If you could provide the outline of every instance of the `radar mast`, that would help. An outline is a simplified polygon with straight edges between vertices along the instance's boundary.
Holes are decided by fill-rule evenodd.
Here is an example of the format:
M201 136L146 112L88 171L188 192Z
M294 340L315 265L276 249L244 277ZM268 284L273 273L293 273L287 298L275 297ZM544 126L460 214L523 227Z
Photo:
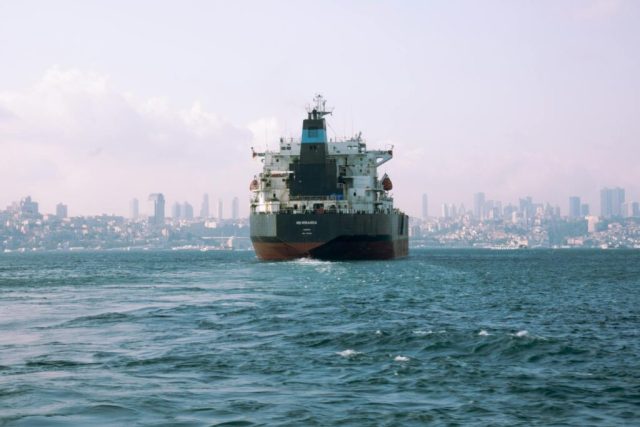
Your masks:
M326 110L326 101L321 94L317 94L314 98L314 103L313 107L307 105L308 119L320 119L327 115L331 115L333 110Z

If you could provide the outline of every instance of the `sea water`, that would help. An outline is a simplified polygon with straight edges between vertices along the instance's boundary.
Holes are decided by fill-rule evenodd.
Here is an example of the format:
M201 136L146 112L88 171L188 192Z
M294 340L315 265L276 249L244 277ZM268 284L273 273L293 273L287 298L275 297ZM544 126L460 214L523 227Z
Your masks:
M246 426L264 425L640 425L640 251L542 250L500 251L478 250L413 250L408 258L391 261L351 262L294 261L290 262L259 262L252 252L194 251L51 253L0 254L0 426L114 425Z

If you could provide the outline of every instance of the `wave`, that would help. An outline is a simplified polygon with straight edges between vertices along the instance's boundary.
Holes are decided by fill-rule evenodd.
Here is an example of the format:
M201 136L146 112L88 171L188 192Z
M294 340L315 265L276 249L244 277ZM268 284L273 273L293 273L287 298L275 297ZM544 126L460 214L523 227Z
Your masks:
M348 349L335 353L342 357L349 358L350 358L354 357L363 353L356 351L352 349Z
M56 368L62 369L69 368L74 368L91 365L93 363L80 362L71 360L55 359L41 358L43 359L33 359L26 361L25 366L32 368L45 368L49 369Z
M82 316L72 319L63 323L62 326L76 326L90 324L104 324L124 322L135 318L136 317L128 313L116 312L107 312L94 315Z

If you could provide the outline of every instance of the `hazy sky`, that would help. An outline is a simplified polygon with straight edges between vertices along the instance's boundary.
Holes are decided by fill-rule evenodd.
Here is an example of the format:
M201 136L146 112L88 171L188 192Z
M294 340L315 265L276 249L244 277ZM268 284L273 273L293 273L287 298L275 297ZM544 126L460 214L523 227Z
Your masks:
M250 158L250 147L276 146L278 136L299 136L306 105L320 91L335 109L330 121L330 134L342 136L361 130L371 148L395 145L395 159L381 168L393 178L397 206L419 216L422 192L429 194L431 213L438 212L440 203L462 203L471 208L473 192L484 191L489 199L516 202L520 195L560 205L566 214L569 195L581 195L598 212L598 192L603 185L627 188L627 199L640 199L640 1L605 0L559 1L312 1L171 1L0 1L0 208L28 194L40 202L43 212L53 212L56 202L68 203L70 214L127 213L129 199L138 197L145 212L149 192L164 192L168 203L189 200L198 211L203 192L209 193L213 204L222 197L228 210L233 196L241 197L241 214L247 215L248 185L261 166Z

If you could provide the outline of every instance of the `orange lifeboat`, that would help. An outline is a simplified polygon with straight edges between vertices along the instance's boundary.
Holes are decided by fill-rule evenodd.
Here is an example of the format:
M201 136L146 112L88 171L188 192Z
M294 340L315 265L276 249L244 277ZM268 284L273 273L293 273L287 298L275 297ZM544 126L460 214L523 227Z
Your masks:
M257 179L255 177L251 182L250 187L250 191L257 191L259 188L259 184Z
M393 185L392 182L386 173L385 173L382 179L382 186L384 190L385 191L389 191L393 189Z

